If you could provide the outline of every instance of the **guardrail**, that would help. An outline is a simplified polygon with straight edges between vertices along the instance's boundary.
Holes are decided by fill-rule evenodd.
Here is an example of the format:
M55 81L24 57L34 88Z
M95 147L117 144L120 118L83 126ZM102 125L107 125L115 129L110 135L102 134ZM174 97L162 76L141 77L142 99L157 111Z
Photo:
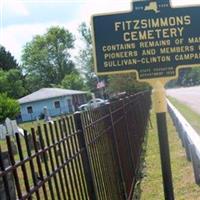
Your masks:
M186 120L175 107L171 104L169 100L167 100L168 105L168 109L171 117L178 133L180 138L182 142L183 147L185 148L187 159L192 162L194 173L195 180L196 184L200 185L200 137L197 133Z

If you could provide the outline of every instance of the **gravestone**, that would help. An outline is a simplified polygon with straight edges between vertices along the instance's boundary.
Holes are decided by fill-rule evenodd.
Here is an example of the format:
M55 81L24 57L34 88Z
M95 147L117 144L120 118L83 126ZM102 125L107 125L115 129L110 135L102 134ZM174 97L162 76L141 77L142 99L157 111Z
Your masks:
M48 122L52 120L47 107L46 106L43 108L44 112L44 120Z
M8 117L7 119L6 117L5 124L7 131L8 136L9 135L13 135L14 133L12 132L14 132L11 121Z
M16 196L15 187L13 175L10 173L9 172L7 176L8 184L8 188L10 195L11 199L14 200L16 199ZM3 179L4 178L0 177L0 200L7 200L5 189L5 185L3 181ZM4 165L4 167L8 167L10 164L9 155L8 157L8 152L2 152L2 156Z
M6 118L5 123L6 132L8 132L5 134L10 135L14 135L16 133L20 133L23 137L24 135L24 130L22 128L18 127L16 120L11 120L8 118Z
M0 125L0 139L3 140L5 139L7 133L6 128L4 125Z
M13 130L13 134L18 133L20 133L23 137L24 135L24 130L22 128L18 127L16 120L11 120L12 130Z

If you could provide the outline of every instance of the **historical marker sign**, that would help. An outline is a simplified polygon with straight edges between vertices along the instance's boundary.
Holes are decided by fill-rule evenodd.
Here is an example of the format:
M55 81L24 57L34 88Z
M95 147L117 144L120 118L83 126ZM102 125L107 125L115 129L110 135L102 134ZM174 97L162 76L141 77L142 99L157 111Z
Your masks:
M96 74L101 75L112 73L119 73L133 71L137 72L137 76L139 80L169 77L175 77L177 74L177 68L193 66L200 64L200 7L171 8L167 1L143 1L133 3L133 11L126 13L117 13L93 16L92 19L93 32L95 56Z

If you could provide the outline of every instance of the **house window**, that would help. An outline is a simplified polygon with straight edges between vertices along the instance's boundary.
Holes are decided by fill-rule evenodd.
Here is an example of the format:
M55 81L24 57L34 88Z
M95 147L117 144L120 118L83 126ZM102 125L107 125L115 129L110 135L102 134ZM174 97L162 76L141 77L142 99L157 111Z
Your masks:
M27 108L27 112L31 114L32 112L33 114L33 111L32 106L28 106Z
M55 101L54 104L55 108L60 108L60 101Z

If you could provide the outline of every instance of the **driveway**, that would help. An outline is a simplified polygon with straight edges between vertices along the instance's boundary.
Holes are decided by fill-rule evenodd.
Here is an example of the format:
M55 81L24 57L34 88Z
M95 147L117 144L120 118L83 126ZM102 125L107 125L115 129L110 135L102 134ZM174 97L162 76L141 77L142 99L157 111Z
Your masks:
M198 112L200 115L200 86L195 86L197 87L180 88L176 89L168 89L167 91L167 95L171 96L175 98L179 101L187 105L196 112Z

